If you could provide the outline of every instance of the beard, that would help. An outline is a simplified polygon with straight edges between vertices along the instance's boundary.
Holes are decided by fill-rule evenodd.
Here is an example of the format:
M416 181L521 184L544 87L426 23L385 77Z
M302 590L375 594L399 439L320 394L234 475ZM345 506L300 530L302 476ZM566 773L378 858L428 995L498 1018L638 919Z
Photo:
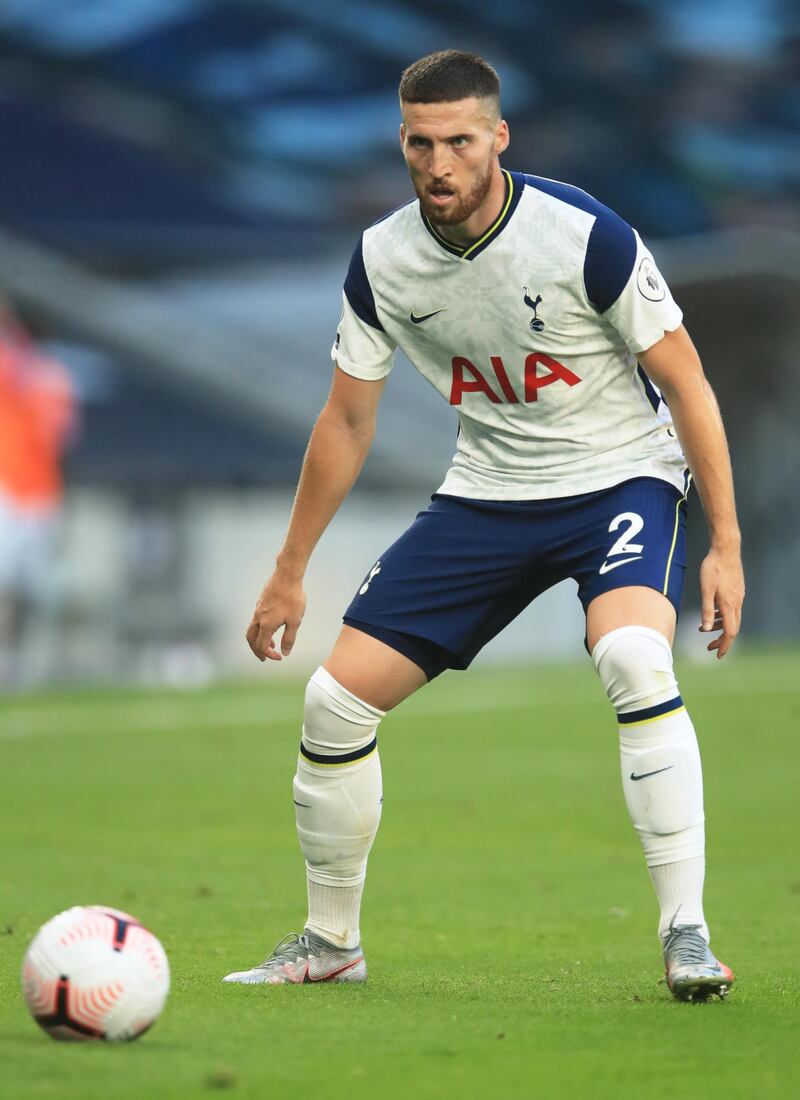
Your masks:
M430 203L427 190L421 189L412 176L412 183L424 213L432 224L441 226L458 225L466 221L485 200L491 187L492 175L490 161L481 175L475 180L467 193L463 195L450 185L444 185L456 195L455 201L446 211Z

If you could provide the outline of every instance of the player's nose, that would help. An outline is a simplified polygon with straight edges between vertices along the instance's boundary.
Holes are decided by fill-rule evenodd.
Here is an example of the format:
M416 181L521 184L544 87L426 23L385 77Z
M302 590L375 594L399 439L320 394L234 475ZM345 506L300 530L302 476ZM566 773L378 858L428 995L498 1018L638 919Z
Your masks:
M429 167L433 183L443 183L450 172L449 150L445 147L439 148L434 147L432 153Z

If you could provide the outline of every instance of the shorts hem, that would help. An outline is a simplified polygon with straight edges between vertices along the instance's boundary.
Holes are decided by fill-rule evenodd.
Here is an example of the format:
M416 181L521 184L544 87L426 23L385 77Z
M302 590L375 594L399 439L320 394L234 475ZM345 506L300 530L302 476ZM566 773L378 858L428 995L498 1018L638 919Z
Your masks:
M343 623L381 641L409 659L420 668L429 682L448 668L460 667L454 661L458 662L458 657L436 643L425 638L409 634L346 615L343 619Z
M657 592L666 597L675 610L677 619L680 615L680 606L682 595L682 581L677 595L658 586L645 580L625 581L621 583L613 583L597 591L593 591L586 600L579 589L578 596L585 613L596 598L609 592L629 587L644 587Z

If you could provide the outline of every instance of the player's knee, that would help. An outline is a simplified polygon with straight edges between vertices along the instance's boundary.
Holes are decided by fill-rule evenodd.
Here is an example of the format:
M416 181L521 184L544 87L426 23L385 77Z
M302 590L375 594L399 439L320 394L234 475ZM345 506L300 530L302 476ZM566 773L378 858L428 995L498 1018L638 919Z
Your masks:
M306 689L303 732L293 790L298 834L309 873L317 882L338 885L353 885L363 880L366 859L380 822L382 799L382 784L376 732L383 713L349 693L322 667L312 675Z
M612 631L600 638L592 652L592 660L610 701L618 713L646 708L668 701L679 694L674 674L671 649L667 639L657 631L643 626L627 626Z
M312 754L332 757L331 762L335 762L335 758L361 751L375 740L377 727L384 713L359 699L340 685L324 668L319 667L311 677L306 688L305 699L302 744Z
M649 865L653 866L702 854L703 838L702 770L694 728L682 704L674 674L670 647L665 637L648 627L632 626L609 632L598 641L591 656L608 696L618 715L623 789L630 816L642 842Z

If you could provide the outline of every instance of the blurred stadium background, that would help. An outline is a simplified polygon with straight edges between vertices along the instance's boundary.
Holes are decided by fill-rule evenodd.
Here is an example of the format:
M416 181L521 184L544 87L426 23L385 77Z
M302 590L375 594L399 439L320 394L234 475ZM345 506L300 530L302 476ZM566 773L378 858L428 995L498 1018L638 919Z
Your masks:
M399 73L411 60L443 45L478 50L498 67L512 136L505 166L576 183L633 223L656 251L720 398L734 455L749 587L744 637L754 640L796 639L800 631L800 373L800 12L790 0L612 0L395 2L391 0L112 0L5 0L0 11L0 293L51 368L62 363L77 411L66 431L65 485L54 566L42 572L4 670L4 689L59 682L133 682L190 686L258 670L242 633L284 530L305 441L327 391L343 273L360 229L411 194L397 142ZM298 673L326 655L344 605L367 568L439 484L454 446L453 416L408 366L395 371L383 404L378 437L359 486L323 541L309 574L309 610L292 663L274 673ZM568 584L551 593L490 647L483 660L577 656L582 633L578 602ZM690 651L697 600L696 571L705 535L696 496L683 633Z

